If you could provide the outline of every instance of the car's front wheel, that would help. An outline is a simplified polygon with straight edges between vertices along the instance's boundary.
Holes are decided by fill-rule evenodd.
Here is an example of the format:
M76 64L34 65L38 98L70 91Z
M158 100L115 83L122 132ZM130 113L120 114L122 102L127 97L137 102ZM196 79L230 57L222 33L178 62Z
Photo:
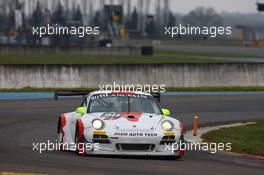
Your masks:
M181 135L179 143L180 144L179 147L180 147L179 154L175 157L178 159L182 158L184 156L185 152L185 146L183 146L185 143L184 137L185 136Z
M63 129L63 125L61 116L58 121L58 127L57 131L58 137L58 142L60 145L60 150L64 150L63 141L64 134Z
M78 122L77 121L75 136L76 152L77 154L82 155L86 155L86 153L84 147L84 141L83 136L81 136Z

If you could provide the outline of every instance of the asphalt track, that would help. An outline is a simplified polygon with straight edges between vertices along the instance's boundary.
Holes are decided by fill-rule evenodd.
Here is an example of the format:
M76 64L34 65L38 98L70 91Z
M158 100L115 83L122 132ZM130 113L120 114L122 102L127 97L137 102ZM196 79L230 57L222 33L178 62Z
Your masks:
M203 45L162 45L158 46L155 46L155 48L167 50L171 50L185 52L191 52L189 51L200 53L209 53L207 52L214 53L223 53L242 54L250 54L255 55L259 57L263 57L264 55L264 48L243 47L227 46L221 46Z
M182 52L191 52L189 51L196 53L217 53L236 54L242 54L249 55L247 54L255 55L255 59L253 56L245 58L243 57L216 57L212 56L208 58L215 60L220 60L231 61L231 62L235 61L240 62L244 62L263 63L264 61L264 48L241 47L216 46L198 45L197 45L162 45L158 46L154 46L156 47L154 48L166 50L170 50ZM173 56L171 55L165 55L168 56Z
M264 170L264 162L259 160L255 160L242 157L236 157L222 153L210 154L206 152L187 152L185 157L181 160L154 159L129 157L124 158L116 157L81 157L71 152L63 152L59 151L45 152L41 154L33 150L32 142L38 142L56 139L56 124L59 114L63 112L72 111L80 103L80 99L64 99L56 101L50 99L36 100L4 100L0 101L0 172L22 172L35 173L60 174L93 174L97 175L106 174L134 174L157 174L161 175L166 174L185 174L189 175L194 174L198 175L237 174L243 175L254 174L254 175L263 174ZM202 95L198 96L178 96L162 97L162 105L170 108L174 116L185 122L185 127L190 127L192 122L193 115L198 114L200 123L204 125L219 123L264 119L264 109L263 105L264 99L264 95Z

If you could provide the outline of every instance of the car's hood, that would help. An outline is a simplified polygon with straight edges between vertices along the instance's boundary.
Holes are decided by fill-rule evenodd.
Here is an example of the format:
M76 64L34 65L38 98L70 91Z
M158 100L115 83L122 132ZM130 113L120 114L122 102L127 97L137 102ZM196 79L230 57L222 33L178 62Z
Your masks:
M98 118L99 119L103 120L107 129L109 127L122 130L140 129L138 130L149 130L154 129L160 125L158 124L162 121L163 115L152 114L148 113L132 112L123 112L121 113L94 113L86 114L87 118L94 119Z

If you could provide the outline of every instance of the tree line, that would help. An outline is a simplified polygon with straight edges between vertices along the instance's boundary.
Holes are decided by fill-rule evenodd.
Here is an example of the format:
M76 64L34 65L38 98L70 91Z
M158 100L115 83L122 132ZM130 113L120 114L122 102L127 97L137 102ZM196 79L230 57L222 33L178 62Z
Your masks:
M26 32L28 30L33 26L41 26L50 23L62 25L79 25L102 26L103 30L107 30L104 18L103 7L105 0L100 0L101 7L97 8L91 4L85 4L88 3L92 3L92 1L82 0L83 4L74 4L69 7L65 3L70 0L58 1L54 4L52 9L48 9L42 1L36 0L36 5L30 10L33 14L27 14L21 9L25 9L25 0L10 0L8 1L3 1L0 5L0 33L7 34L15 25L15 19L14 9L20 9L23 13L23 28ZM122 24L130 35L130 37L140 37L159 38L164 36L162 28L165 26L173 26L179 23L188 24L196 26L207 25L221 25L222 20L219 14L215 12L215 10L211 8L198 7L185 15L176 14L169 8L170 0L156 0L154 12L150 13L150 0L138 0L136 5L132 5L130 0L124 0L119 2L127 11L122 13L123 19Z

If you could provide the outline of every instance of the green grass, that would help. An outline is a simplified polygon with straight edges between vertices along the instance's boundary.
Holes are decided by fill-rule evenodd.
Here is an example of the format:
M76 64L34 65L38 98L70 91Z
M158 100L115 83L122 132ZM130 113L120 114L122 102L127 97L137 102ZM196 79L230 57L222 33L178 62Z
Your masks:
M222 128L218 130L212 131L203 135L202 136L203 139L208 142L225 143L231 142L232 146L232 151L234 152L251 154L256 155L264 156L264 122L257 122L259 123L236 127L226 128Z
M244 92L251 91L255 92L260 91L264 91L264 87L194 87L196 88L190 87L176 87L174 88L166 88L166 91L169 92L232 92L230 91L237 92L239 91ZM0 92L53 92L57 90L57 89L68 90L87 91L91 91L96 90L98 89L84 88L41 88L23 87L25 88L15 89L0 89Z
M202 46L200 45L217 46L241 46L241 44L239 40L177 40L174 39L170 40L163 40L162 43L164 45L198 45Z
M222 57L243 58L263 58L264 56L262 55L249 54L243 53L226 53L208 52L194 52L190 51L190 52L177 51L173 50L169 50L155 49L154 51L156 55L163 55L180 56L187 56L189 57L194 56L209 57Z
M229 63L228 61L212 60L206 57L202 56L189 55L164 56L124 56L102 55L86 55L64 54L22 54L18 55L14 54L10 54L8 55L0 55L0 64L150 64L173 63Z
M206 40L188 40L180 39L182 40L168 39L159 39L155 41L161 42L159 43L162 45L201 45L218 46L241 46L241 44L240 40L214 40L216 39L210 40L212 39ZM141 46L152 45L154 40L153 39L139 38L130 38L130 44L138 46Z

